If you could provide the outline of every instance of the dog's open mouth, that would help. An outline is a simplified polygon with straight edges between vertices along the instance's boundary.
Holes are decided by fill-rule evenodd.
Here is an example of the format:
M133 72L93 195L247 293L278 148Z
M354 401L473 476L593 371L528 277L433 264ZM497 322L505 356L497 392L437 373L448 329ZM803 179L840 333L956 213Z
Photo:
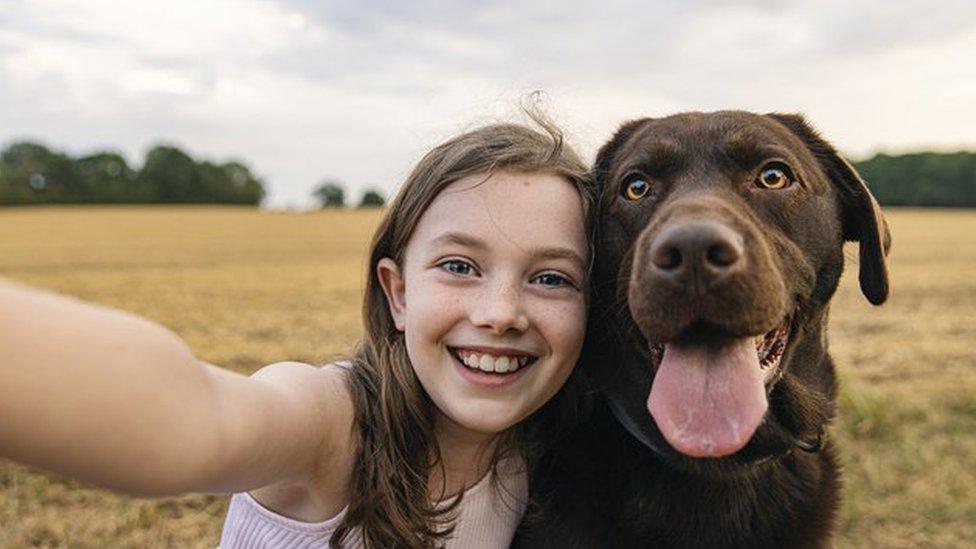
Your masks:
M674 449L688 456L717 458L733 454L745 446L761 423L768 407L766 388L776 381L781 373L780 364L788 341L791 317L787 316L779 325L765 334L752 337L710 339L697 337L693 340L651 345L652 366L656 371L647 405L660 431Z

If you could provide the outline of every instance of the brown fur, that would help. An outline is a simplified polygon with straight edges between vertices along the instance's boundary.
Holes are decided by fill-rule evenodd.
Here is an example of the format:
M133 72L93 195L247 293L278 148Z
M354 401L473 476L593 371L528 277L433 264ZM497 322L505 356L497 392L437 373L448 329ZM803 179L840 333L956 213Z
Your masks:
M825 426L833 416L837 379L825 344L828 303L836 289L843 267L843 241L860 241L860 279L863 292L872 303L881 304L889 293L885 257L890 240L880 209L856 172L800 116L722 112L681 114L661 119L642 119L625 124L600 151L593 171L603 190L590 333L582 366L599 390L591 418L549 455L530 482L535 508L520 531L517 547L829 547L838 503L840 482L835 446L823 437ZM743 449L723 458L691 458L668 446L645 406L653 379L650 343L692 339L708 341L759 334L771 329L790 314L790 337L781 362L781 375L767 385L769 407L762 425ZM672 276L653 266L664 232L716 226L738 261L720 274ZM773 159L791 167L799 182L785 189L763 189L754 184L759 169ZM651 183L651 191L639 200L627 200L622 192L635 173Z

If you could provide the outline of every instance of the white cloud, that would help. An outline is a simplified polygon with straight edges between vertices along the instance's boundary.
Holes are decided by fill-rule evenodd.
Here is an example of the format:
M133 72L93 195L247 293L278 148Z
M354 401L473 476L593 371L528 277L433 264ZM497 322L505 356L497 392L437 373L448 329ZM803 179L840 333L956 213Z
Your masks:
M176 71L164 69L154 69L146 68L132 70L120 79L121 89L131 93L164 93L180 95L188 95L200 90L196 82L191 78Z
M183 95L206 92L212 85L213 75L260 69L263 57L292 44L297 37L314 38L326 34L322 27L310 27L303 15L283 10L272 3L259 1L197 1L140 2L37 0L8 15L12 20L0 33L0 43L14 44L14 48L0 59L0 67L9 78L29 82L53 76L67 84L68 92L83 90L77 98L77 108L84 110L103 93L117 100L117 94L172 93Z
M781 1L735 2L542 2L527 5L509 0L468 4L425 2L408 6L366 2L276 2L252 0L137 2L38 0L0 9L0 145L17 137L34 137L77 153L97 147L122 148L137 164L144 149L158 140L173 141L202 157L242 157L270 181L273 203L303 203L311 186L322 177L338 177L357 189L370 185L392 189L428 146L475 123L516 116L519 97L537 87L548 91L554 116L588 155L625 119L689 110L744 109L802 111L844 150L861 156L880 148L975 146L971 125L976 84L965 69L976 56L976 6L954 0L937 4L915 0L893 4L879 0L810 2Z
M44 20L49 27L79 30L93 37L144 53L167 57L198 58L212 56L240 59L284 46L291 41L291 34L306 27L305 17L300 14L285 10L272 2L257 0L186 0L117 2L113 0L34 0L30 5L32 20Z

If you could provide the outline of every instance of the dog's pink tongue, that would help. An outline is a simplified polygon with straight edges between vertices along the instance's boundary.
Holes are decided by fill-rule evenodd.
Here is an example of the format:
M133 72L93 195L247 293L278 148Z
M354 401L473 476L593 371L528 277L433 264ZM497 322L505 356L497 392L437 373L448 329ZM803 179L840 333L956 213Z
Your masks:
M752 338L742 338L720 347L667 345L653 382L647 405L659 429L672 447L684 454L694 457L720 457L735 453L747 443L762 421L768 405L756 348Z

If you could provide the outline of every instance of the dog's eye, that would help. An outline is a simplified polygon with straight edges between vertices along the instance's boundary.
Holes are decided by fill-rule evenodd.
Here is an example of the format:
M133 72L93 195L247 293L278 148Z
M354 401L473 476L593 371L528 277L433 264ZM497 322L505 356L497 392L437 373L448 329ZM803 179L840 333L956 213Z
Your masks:
M629 178L625 184L624 191L625 196L630 200L638 200L644 197L650 190L650 185L643 176L635 176L630 178Z
M769 189L782 189L787 187L797 180L789 167L780 162L771 162L763 167L756 180L757 186Z

